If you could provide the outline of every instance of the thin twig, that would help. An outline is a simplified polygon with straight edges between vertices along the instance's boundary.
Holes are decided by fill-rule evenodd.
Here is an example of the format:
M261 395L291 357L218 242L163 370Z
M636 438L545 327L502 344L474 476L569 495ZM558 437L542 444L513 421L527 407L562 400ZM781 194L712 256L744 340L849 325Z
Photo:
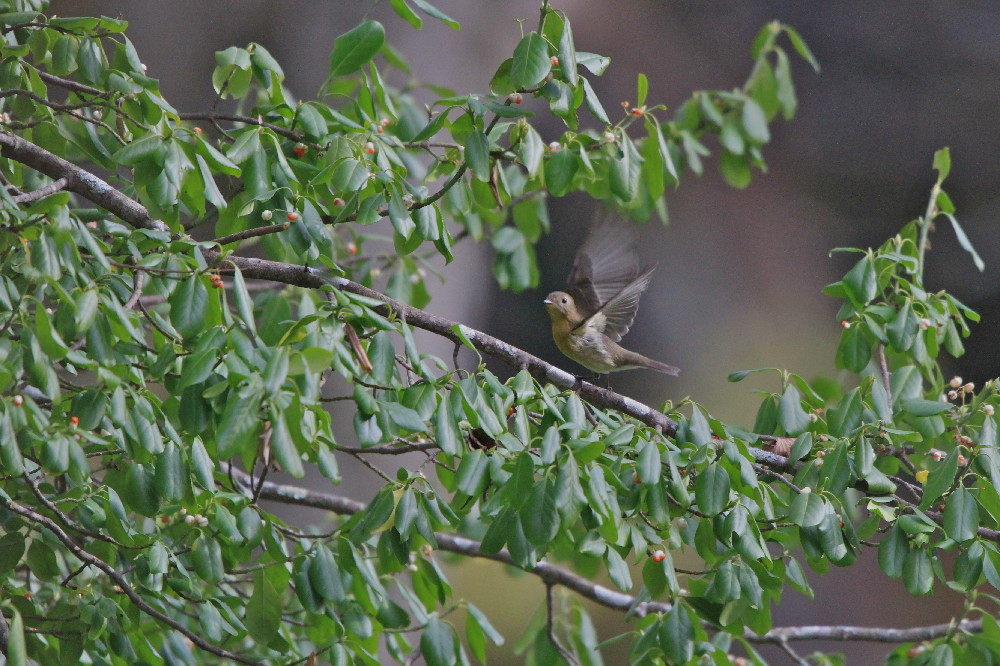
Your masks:
M282 136L291 140L299 142L305 138L304 134L265 121L261 118L236 114L231 114L208 112L191 112L177 114L181 120L206 120L216 123L220 120L258 126L269 129Z
M221 246L250 238L262 236L287 230L290 226L289 221L284 223L271 225L249 229L231 234L210 241Z
M778 646L787 653L794 662L800 666L809 666L809 664L799 655L791 647L786 639L778 642Z
M31 192L16 195L11 198L16 203L27 203L39 200L64 189L68 183L67 178L59 178L51 183Z

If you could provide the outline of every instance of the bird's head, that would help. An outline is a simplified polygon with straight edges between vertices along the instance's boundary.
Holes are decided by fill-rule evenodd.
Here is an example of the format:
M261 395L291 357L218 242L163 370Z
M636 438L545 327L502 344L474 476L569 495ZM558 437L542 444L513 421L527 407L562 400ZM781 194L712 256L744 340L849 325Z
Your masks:
M558 321L563 319L567 319L571 321L578 319L578 312L573 298L568 293L558 291L548 294L544 301L547 310L553 321Z

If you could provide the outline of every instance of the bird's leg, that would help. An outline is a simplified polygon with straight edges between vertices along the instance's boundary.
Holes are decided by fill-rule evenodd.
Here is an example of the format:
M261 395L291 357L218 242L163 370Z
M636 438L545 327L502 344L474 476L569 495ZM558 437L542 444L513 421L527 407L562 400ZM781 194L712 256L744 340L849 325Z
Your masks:
M593 380L601 378L601 374L596 373L589 375L574 375L575 379L575 383L573 389L575 391L579 391L582 387L582 382L587 381L593 382Z

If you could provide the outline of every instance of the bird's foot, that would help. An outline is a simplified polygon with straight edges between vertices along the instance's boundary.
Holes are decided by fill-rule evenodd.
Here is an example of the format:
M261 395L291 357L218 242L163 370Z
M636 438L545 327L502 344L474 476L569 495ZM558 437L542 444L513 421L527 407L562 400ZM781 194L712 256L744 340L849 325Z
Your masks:
M593 383L593 380L599 379L601 375L596 373L589 375L574 375L576 381L573 388L574 391L579 391L582 387L583 382L586 381Z

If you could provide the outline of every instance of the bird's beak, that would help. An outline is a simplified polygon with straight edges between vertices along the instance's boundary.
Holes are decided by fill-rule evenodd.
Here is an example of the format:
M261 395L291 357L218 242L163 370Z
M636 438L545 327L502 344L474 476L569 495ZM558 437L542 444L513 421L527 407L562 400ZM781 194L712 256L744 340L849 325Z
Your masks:
M547 305L552 303L549 299L545 299L544 298L543 303Z

